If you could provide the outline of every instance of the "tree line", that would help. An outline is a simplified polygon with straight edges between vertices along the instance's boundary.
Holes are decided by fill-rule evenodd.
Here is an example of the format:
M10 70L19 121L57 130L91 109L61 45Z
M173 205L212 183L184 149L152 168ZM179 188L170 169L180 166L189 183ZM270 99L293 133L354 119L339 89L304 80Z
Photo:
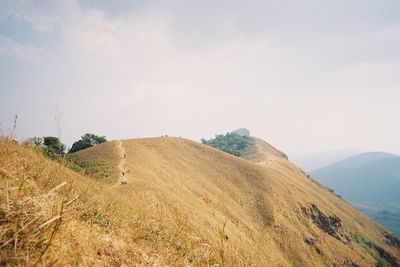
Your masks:
M49 157L55 159L63 157L66 153L66 145L62 143L58 137L50 136L45 137L35 137L27 139L23 144L42 149ZM100 136L89 133L85 133L78 141L74 142L72 146L67 153L73 153L93 146L99 144L106 142L107 140L105 136Z

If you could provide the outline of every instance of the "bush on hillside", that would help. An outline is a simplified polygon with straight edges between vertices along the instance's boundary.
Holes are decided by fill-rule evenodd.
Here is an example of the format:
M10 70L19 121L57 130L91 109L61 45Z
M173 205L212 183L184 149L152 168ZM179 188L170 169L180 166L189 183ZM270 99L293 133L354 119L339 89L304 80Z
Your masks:
M213 139L206 140L205 138L201 139L202 144L208 145L228 153L239 157L244 155L246 148L255 144L254 139L248 136L243 136L233 132L231 133L227 133L224 135L218 135Z
M108 170L103 167L100 163L96 162L92 162L88 163L79 161L74 157L69 155L65 155L65 145L61 143L59 139L55 137L31 137L22 142L22 145L28 147L42 151L45 155L49 157L50 159L55 160L64 165L70 169L77 172L88 174L95 172L99 172L103 177L107 177L109 175Z
M94 134L88 133L86 133L86 134L82 136L80 140L79 140L74 143L73 144L69 152L69 153L73 153L79 151L93 146L99 144L103 143L107 141L105 137L106 136L98 136Z
M63 143L61 143L60 139L56 137L50 136L43 138L43 145L45 153L52 158L58 158L64 155L66 147Z

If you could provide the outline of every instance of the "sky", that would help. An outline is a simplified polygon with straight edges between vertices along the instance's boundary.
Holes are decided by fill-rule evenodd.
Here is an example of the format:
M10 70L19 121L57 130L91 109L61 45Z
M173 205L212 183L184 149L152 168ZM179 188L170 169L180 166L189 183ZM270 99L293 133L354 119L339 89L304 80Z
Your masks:
M252 135L262 138L290 155L345 149L379 150L400 154L400 0L342 0L218 1L212 0L192 1L64 0L39 1L31 0L0 0L0 133L7 134L13 124L13 115L18 114L16 137L21 140L33 136L57 135L57 128L61 128L61 140L69 146L83 134L89 132L115 139L168 135L185 137L197 141L241 127L249 128ZM59 123L55 123L54 116L59 116Z

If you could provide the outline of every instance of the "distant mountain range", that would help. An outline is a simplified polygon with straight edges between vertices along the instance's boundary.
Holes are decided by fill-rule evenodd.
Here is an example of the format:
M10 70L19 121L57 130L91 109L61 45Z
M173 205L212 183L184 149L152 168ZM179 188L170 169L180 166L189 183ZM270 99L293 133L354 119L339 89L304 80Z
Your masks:
M318 169L348 158L354 156L355 156L367 151L352 149L343 149L341 150L329 151L311 154L290 155L290 159L299 166L305 171L309 171Z
M376 221L386 226L398 235L400 235L400 157L394 154L379 152L372 152L368 153L363 153L340 161L319 169L308 172L316 180L330 188L357 207L364 213Z

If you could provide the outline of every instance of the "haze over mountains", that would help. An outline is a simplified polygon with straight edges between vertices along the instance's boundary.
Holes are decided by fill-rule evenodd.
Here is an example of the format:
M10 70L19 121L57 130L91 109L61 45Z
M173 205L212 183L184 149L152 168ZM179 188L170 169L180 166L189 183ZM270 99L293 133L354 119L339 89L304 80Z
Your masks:
M353 156L366 152L359 149L344 149L340 150L323 152L312 154L300 154L290 155L291 160L303 169L303 170L308 171L315 170L329 165Z
M337 193L352 203L366 214L378 222L381 223L399 235L400 229L400 157L394 154L379 152L370 152L354 156L319 169L310 172L311 176L323 184L333 189Z

